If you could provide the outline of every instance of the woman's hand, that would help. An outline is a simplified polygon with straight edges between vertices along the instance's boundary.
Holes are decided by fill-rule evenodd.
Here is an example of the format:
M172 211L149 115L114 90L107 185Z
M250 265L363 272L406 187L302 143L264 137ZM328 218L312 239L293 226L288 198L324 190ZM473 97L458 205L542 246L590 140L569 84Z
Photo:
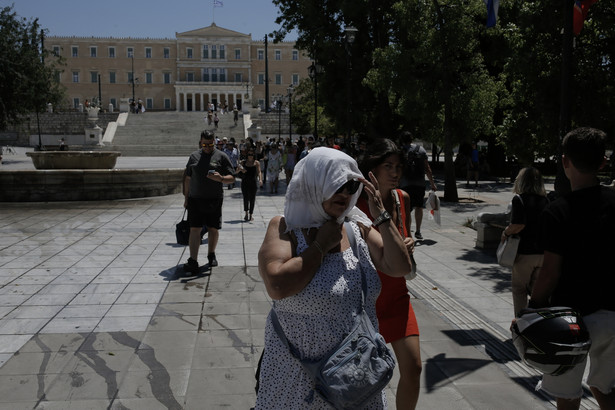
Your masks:
M405 245L409 255L414 253L415 243L414 239L411 237L407 237L405 238L404 239L404 245Z
M377 179L371 171L367 174L372 182L365 180L367 179L360 178L359 181L363 183L364 189L368 196L368 204L370 209L370 213L373 219L375 219L385 210L379 190L379 185Z
M342 228L343 224L338 224L335 219L331 219L323 224L318 230L315 239L322 248L325 253L326 253L340 244L342 237Z

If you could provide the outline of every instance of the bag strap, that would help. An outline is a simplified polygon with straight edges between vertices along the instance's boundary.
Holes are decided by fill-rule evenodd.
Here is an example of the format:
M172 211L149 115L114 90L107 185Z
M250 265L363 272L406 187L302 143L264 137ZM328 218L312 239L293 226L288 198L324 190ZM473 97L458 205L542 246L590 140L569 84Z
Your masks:
M185 217L187 210L185 207L184 210L182 217L182 221L185 220Z

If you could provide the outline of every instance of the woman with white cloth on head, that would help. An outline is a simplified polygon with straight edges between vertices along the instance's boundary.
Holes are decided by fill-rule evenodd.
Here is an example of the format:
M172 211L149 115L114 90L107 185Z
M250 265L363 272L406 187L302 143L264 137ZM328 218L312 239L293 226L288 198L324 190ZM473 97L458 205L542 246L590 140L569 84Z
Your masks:
M370 182L362 176L354 159L338 150L322 147L313 149L310 154L297 164L293 177L287 190L284 216L276 216L270 222L259 255L259 270L269 295L275 302L274 307L283 331L291 345L307 360L319 360L342 341L354 324L354 314L360 305L362 296L361 269L364 273L368 286L365 309L373 325L377 328L375 305L381 287L375 268L396 277L403 277L412 267L403 238L384 209L375 177L370 173ZM278 337L268 316L265 332L265 349L261 364L256 409L273 408L330 408L329 404L314 392L314 382ZM371 228L372 221L355 206L362 185L367 193L370 212L380 231ZM344 220L349 220L358 248L356 258L343 225ZM368 408L378 409L386 407L386 399L383 391L369 402Z

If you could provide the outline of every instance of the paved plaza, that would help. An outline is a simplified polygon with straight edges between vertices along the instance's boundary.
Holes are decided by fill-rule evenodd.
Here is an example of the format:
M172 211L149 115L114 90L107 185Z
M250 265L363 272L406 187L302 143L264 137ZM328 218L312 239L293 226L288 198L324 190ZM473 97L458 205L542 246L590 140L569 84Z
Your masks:
M254 372L263 347L265 319L272 305L257 270L257 253L270 218L284 212L283 183L280 195L258 194L253 222L244 222L241 189L224 190L223 225L217 250L219 266L199 277L184 277L181 265L188 257L188 248L176 244L174 228L184 212L182 195L102 202L0 203L0 409L249 409L255 404ZM467 190L459 183L460 204L442 203L442 223L440 227L426 217L421 230L425 238L414 253L420 275L408 283L421 331L423 370L418 409L554 409L553 402L533 389L539 375L517 360L508 329L512 315L509 271L496 265L494 252L474 249L476 232L465 224L480 212L503 212L512 196L511 185L482 181L478 190ZM183 167L187 158L119 158L118 167ZM3 164L0 173L28 166L16 156ZM387 390L390 404L394 402L397 374ZM597 408L592 399L583 399L584 408Z

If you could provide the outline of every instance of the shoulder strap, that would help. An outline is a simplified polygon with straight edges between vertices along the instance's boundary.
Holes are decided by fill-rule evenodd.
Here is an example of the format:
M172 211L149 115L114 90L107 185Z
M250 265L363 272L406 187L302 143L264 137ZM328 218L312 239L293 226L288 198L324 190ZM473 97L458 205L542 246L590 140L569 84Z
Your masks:
M346 230L349 242L355 256L358 260L358 267L360 271L361 275L362 293L361 306L360 313L364 308L365 299L367 298L367 282L363 271L360 264L360 260L359 255L356 238L352 227L348 221L344 221L344 226Z
M407 237L407 233L405 224L406 216L405 204L404 200L403 195L398 189L394 189L392 192L394 199L397 211L398 219L398 229L400 233L404 238Z

